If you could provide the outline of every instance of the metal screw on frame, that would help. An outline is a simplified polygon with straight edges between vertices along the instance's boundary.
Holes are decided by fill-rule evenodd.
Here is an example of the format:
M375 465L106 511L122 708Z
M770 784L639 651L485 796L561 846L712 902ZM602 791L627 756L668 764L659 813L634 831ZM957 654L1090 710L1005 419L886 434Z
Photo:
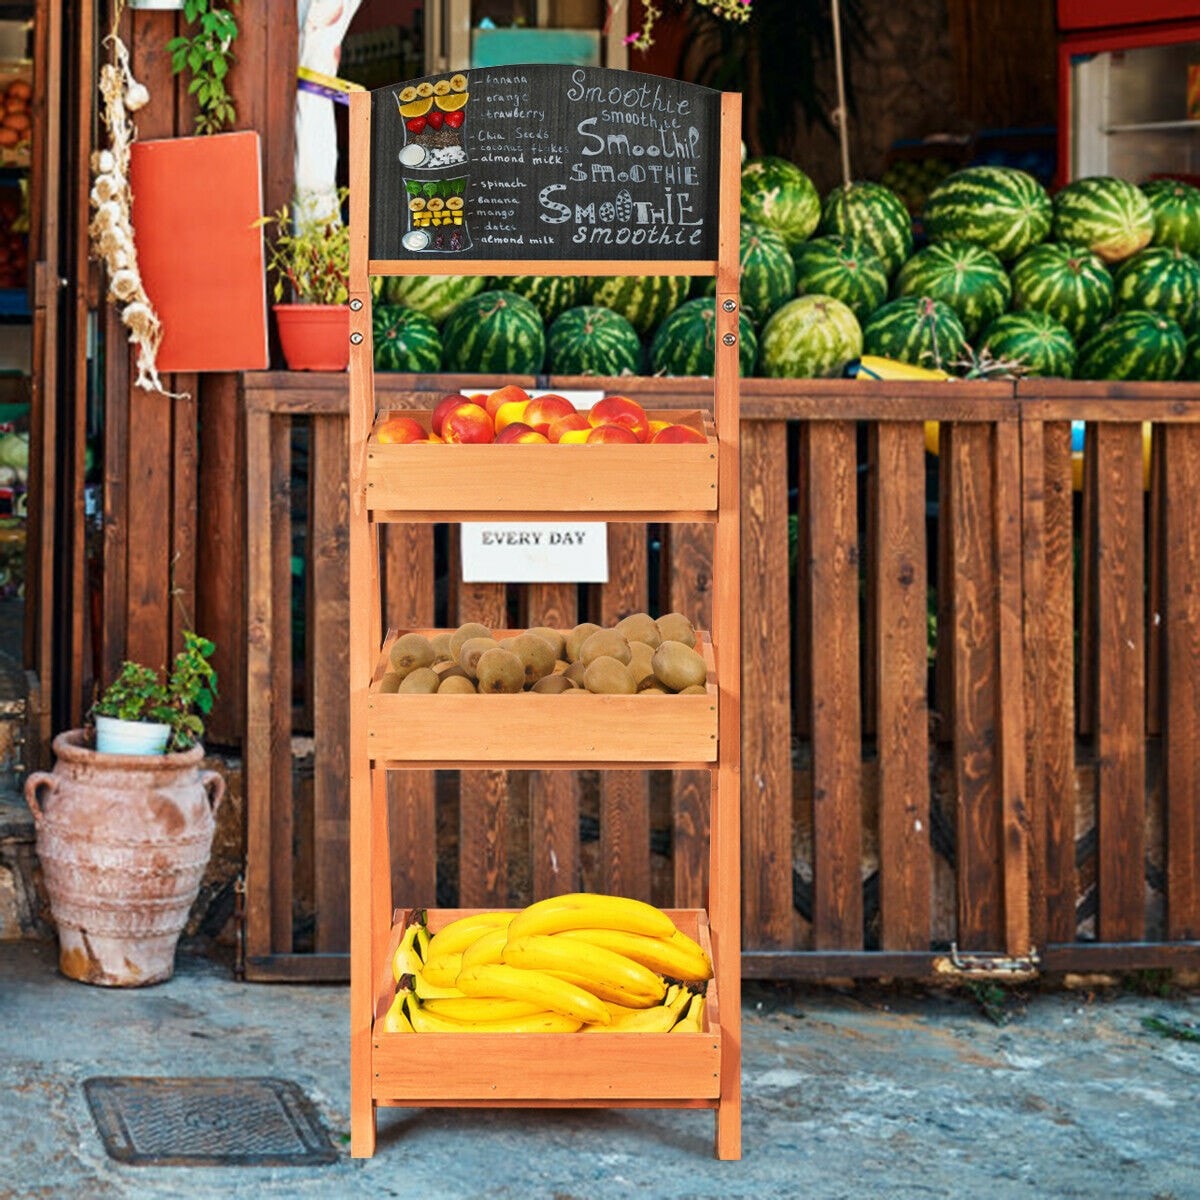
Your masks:
M727 346L731 346L735 345L737 340L736 335L727 332L722 339L723 343Z
M362 343L363 339L363 334L359 332L355 332L350 335L350 342L356 346Z
M735 311L737 307L736 301L730 298L724 301L722 306L725 312L731 313Z
M357 312L361 310L363 306L362 300L356 298L351 300L349 306L352 311Z

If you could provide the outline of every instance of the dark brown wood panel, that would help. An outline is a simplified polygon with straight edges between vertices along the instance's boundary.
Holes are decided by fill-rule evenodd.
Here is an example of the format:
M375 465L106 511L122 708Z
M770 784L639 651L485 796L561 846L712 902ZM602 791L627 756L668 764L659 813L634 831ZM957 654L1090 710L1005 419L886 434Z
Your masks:
M782 422L763 422L743 427L740 435L743 491L741 506L742 588L741 604L742 692L742 807L743 938L750 947L775 948L792 943L793 909L790 865L793 845L790 686L787 533L787 426Z
M858 547L855 425L849 421L812 424L803 431L808 443L811 558L811 602L813 817L813 941L815 950L859 948L863 943L861 871L862 847L862 795L859 631L860 556Z
M923 428L918 424L876 427L872 439L876 478L869 552L876 569L871 620L874 627L879 795L879 858L881 945L884 950L920 950L929 948L931 932L931 871L928 707L927 702L927 589Z

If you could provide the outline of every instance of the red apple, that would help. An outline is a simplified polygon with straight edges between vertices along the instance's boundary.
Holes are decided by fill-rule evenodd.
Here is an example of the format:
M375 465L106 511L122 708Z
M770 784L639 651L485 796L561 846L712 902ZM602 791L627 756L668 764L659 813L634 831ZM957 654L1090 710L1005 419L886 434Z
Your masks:
M636 434L628 426L610 423L596 426L588 433L586 439L587 443L620 443L637 444L639 440Z
M515 422L525 422L525 416L529 401L513 400L500 405L493 414L494 425L497 432Z
M414 418L399 416L387 419L378 426L376 433L378 442L382 444L408 444L427 440L427 432Z
M431 427L433 432L440 435L444 418L451 410L461 404L470 402L467 396L460 393L445 395L432 412Z
M530 401L524 419L531 427L548 437L549 425L561 418L576 412L571 401L559 395L551 393L537 397Z
M442 437L445 442L458 444L469 443L473 444L492 443L495 431L492 421L485 409L468 401L458 405L445 416L442 426Z
M629 398L617 395L605 397L591 408L587 418L593 427L599 427L609 423L625 426L634 433L636 441L643 442L647 440L649 433L649 422L645 412L641 405Z
M552 422L545 433L551 443L561 442L568 432L589 432L591 427L586 414L577 412L573 412ZM571 439L577 441L583 439Z
M705 443L707 439L702 433L692 427L680 424L668 424L651 438L652 444L695 443Z
M517 385L505 385L487 395L486 400L476 402L483 403L489 415L494 418L497 411L503 404L516 401L528 402L530 398L528 392L524 389Z

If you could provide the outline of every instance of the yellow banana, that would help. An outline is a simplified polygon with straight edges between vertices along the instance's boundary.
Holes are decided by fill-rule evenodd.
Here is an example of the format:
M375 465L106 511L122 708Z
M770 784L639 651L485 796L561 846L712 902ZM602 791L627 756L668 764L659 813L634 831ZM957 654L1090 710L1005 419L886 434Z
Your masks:
M676 928L669 917L658 908L640 901L624 897L589 893L574 893L550 898L533 903L520 912L509 925L509 940L513 941L530 936L549 934L575 928L601 928L622 929L651 936L669 937Z
M471 997L460 995L452 998L434 998L422 1001L422 1006L426 1011L462 1022L504 1020L531 1015L545 1010L535 1003L527 1001L489 997Z
M481 965L460 970L456 986L469 996L487 996L521 1000L538 1004L540 1008L561 1013L581 1023L608 1023L610 1018L608 1011L596 996L571 983L542 971L525 970L506 963Z
M415 1033L568 1033L578 1031L582 1022L554 1011L542 1010L529 1014L491 1021L461 1021L429 1011L421 1004L410 1001L408 1008L408 1015Z
M655 1032L662 1033L670 1031L688 1004L689 994L683 987L676 987L674 994L669 994L662 1004L614 1019L609 1027L609 1032Z
M611 950L645 966L660 975L687 982L703 982L712 977L712 965L706 953L698 943L677 929L669 938L655 938L620 930L604 929L579 929L566 931L554 936L582 941Z
M457 987L456 978L462 966L462 954L460 952L442 955L432 955L425 963L420 972L425 978L427 982L439 987Z
M413 1032L413 1027L404 1010L406 998L410 994L402 989L396 995L391 1005L385 1014L382 1022L384 1031L388 1033Z
M504 962L528 970L548 971L589 991L603 1000L634 1007L647 1007L661 1001L666 990L665 982L651 970L618 953L584 941L564 937L534 936L512 940L510 930L510 938L504 950Z
M461 967L465 967L500 962L507 938L508 931L506 927L500 926L481 934L462 951Z
M508 925L514 917L515 913L490 910L464 917L450 923L432 935L428 954L438 955L460 953L483 933L494 928Z
M704 995L692 995L686 1011L671 1030L671 1032L703 1032L703 1017L705 1005Z
M438 986L431 983L423 973L417 973L413 978L411 989L420 1000L455 998L460 998L464 995L455 986Z
M415 921L406 926L392 959L392 972L394 981L398 981L402 975L420 971L424 965L420 947L419 932L423 927Z

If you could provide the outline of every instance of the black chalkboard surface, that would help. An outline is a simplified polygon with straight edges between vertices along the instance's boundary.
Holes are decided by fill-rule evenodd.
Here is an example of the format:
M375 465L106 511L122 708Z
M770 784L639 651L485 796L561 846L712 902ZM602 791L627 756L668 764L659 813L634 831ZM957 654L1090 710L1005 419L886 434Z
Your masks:
M536 64L448 73L378 89L371 93L371 159L370 258L378 260L443 259L460 255L464 260L547 259L711 260L716 258L720 122L720 92L679 81L613 69Z

